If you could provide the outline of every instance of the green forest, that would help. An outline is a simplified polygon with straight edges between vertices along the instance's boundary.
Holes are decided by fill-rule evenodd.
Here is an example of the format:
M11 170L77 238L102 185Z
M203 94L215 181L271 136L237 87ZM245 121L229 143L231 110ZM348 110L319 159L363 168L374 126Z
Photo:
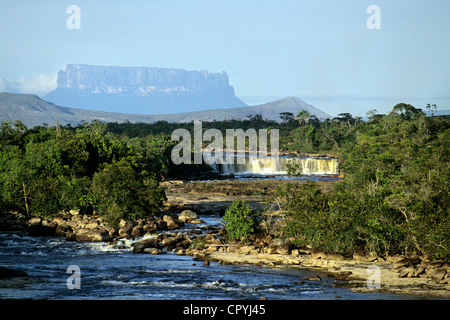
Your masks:
M284 112L280 113L280 122L264 120L260 115L249 115L247 120L212 121L203 123L203 129L216 128L225 133L225 129L280 129L280 151L291 153L322 153L339 155L346 178L335 184L334 192L325 194L312 182L304 183L300 191L293 193L289 184L279 188L269 201L283 201L286 218L285 236L294 238L297 243L345 254L363 249L376 252L380 255L403 254L419 254L450 261L449 183L450 179L449 164L450 120L445 116L433 116L428 108L425 112L407 104L398 104L386 115L369 112L367 121L345 112L334 118L322 121L301 111L298 115ZM171 149L177 143L170 140L172 131L182 127L193 133L193 123L170 123L163 121L150 124L125 122L121 123L84 122L77 126L41 126L26 128L20 121L2 123L0 129L0 212L18 211L31 216L50 217L63 210L78 209L87 214L96 212L113 225L124 219L135 220L159 213L165 198L165 191L159 182L172 177L178 177L187 171L202 171L210 169L207 165L191 165L187 168L174 165L170 159Z

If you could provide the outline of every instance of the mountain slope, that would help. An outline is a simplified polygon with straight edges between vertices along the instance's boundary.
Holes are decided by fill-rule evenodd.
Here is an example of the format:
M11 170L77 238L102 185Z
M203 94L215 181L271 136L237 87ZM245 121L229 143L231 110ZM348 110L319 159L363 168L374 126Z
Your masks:
M215 120L219 121L229 119L247 119L247 115L252 115L261 114L263 119L269 120L280 121L280 112L291 112L296 116L299 111L304 109L308 111L311 115L315 115L317 118L322 119L331 118L330 115L306 103L300 99L295 97L288 97L283 99L278 100L261 105L235 108L207 110L196 112L182 113L171 115L154 116L163 120L175 122L190 122L194 120L211 121Z
M124 121L149 123L158 121L179 122L191 122L195 120L210 121L215 120L219 121L227 119L246 119L248 115L261 114L264 119L280 121L279 112L291 112L295 115L303 108L312 114L322 119L330 116L320 110L313 107L294 97L290 97L262 105L246 107L212 110L208 110L176 114L154 115L141 115L90 110L62 107L46 101L35 95L24 94L0 93L0 121L12 120L10 121L21 120L28 128L46 123L52 126L57 122L62 125L68 124L77 125L83 120L90 122L97 119L104 122L122 122Z

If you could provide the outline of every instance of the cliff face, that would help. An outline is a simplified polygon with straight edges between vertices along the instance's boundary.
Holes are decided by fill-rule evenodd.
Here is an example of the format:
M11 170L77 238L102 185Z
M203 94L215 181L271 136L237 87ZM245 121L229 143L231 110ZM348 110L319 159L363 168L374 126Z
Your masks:
M139 67L98 66L74 64L68 64L65 71L58 72L58 88L47 95L45 99L59 105L80 108L119 112L150 114L156 114L191 111L206 109L238 107L246 105L235 96L233 87L229 85L228 75L224 72L220 73L210 73L206 71L189 71L178 69Z

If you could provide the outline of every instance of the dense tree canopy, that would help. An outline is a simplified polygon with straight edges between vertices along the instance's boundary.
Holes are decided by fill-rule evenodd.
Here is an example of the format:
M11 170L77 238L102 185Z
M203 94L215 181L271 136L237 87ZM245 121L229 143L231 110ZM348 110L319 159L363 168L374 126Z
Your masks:
M337 184L335 192L330 194L323 194L314 183L304 184L300 192L292 194L288 186L280 187L272 200L283 199L286 203L285 210L287 217L286 231L288 236L294 237L299 243L310 245L334 252L351 253L360 250L372 251L382 255L389 255L397 253L427 255L433 258L450 260L450 208L449 193L450 169L449 165L450 121L444 117L426 117L422 111L409 105L401 104L394 107L393 111L387 115L378 116L372 115L368 122L359 121L346 114L341 114L339 119L332 120L326 134L334 137L336 144L333 148L340 153L345 160L343 167L345 174L345 179ZM299 135L307 142L307 131L300 131ZM313 149L315 145L308 145Z
M15 210L28 213L30 215L51 216L62 210L80 209L87 213L95 211L104 216L111 222L117 223L119 218L138 218L158 212L164 198L164 192L157 182L168 170L167 151L173 142L158 136L148 136L140 141L128 140L106 132L106 125L97 122L71 130L56 128L37 127L28 130L24 125L17 121L12 127L10 123L2 123L0 134L0 182L1 192L0 204L3 210Z
M204 122L203 129L216 128L224 134L226 129L279 129L281 151L303 153L331 153L339 155L343 162L344 180L338 183L334 192L325 194L313 183L305 183L299 192L293 192L289 184L279 188L271 200L281 203L286 214L285 235L294 238L298 243L321 248L325 250L349 254L358 250L373 251L383 255L402 253L427 255L433 258L450 260L450 245L449 192L450 170L449 164L450 122L446 116L433 116L430 105L426 107L430 116L408 104L397 104L388 115L377 114L376 110L370 110L367 122L346 112L332 119L320 120L306 113L299 113L296 121L294 113L280 112L281 123L265 120L259 115L249 115L248 119ZM42 126L28 129L20 122L3 122L0 127L0 207L1 211L14 210L32 215L51 216L62 210L79 209L86 213L96 212L113 224L123 219L139 219L151 214L158 214L166 195L158 183L166 177L194 170L206 170L207 166L184 165L190 168L174 165L170 159L171 150L175 143L169 138L174 129L185 128L193 134L193 123L170 123L162 121L151 124L123 122L123 123L83 123L79 126L52 127Z

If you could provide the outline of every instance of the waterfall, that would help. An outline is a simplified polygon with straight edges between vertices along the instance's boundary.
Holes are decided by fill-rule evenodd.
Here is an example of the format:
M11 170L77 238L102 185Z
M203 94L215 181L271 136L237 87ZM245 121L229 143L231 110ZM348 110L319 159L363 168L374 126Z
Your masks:
M296 168L298 174L311 175L334 175L339 174L339 161L337 158L327 157L271 157L251 157L247 156L243 157L233 156L228 164L224 159L219 162L217 157L210 167L223 174L244 174L267 175L287 175L288 167L290 165ZM218 163L223 161L223 164Z

